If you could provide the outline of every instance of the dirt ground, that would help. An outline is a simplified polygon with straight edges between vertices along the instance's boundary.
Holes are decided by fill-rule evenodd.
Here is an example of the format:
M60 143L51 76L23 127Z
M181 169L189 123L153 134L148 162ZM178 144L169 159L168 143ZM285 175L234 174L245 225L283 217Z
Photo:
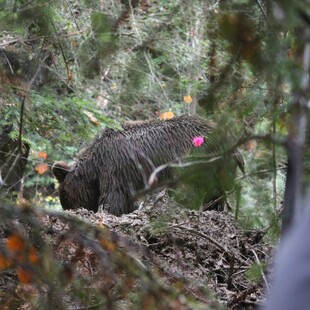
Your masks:
M167 308L178 309L255 309L264 302L264 293L267 280L263 270L270 261L271 247L263 241L263 234L258 231L245 231L239 227L230 212L206 211L202 212L185 209L165 195L155 202L146 202L143 208L130 214L117 217L104 213L94 213L83 209L58 213L35 213L37 220L35 226L27 224L28 230L40 230L41 248L46 255L44 261L46 265L52 255L66 268L61 269L65 279L64 291L71 285L72 292L74 274L79 274L79 284L84 279L88 279L87 285L102 291L114 291L115 283L111 279L113 273L118 282L126 283L126 291L135 286L127 284L135 277L128 269L132 262L149 279L144 281L144 286L153 281L162 295L169 295ZM33 299L29 300L30 295L42 289L35 284L21 284L13 270L1 271L0 290L0 309L40 309L34 306ZM58 309L84 309L84 304L64 293L56 298L62 299L67 305ZM96 307L92 306L88 308L101 309L132 309L126 301L128 292L118 299L118 307L108 306ZM124 280L120 276L119 268L132 275ZM2 244L8 239L7 232L2 229ZM141 306L141 309L158 309L161 307ZM103 231L109 231L109 237L100 237ZM171 302L172 294L177 294L177 301ZM155 289L151 288L144 296L149 296ZM115 263L119 269L108 270ZM46 277L50 277L52 267L49 267L49 272ZM60 269L54 270L54 277ZM15 296L9 299L9 292ZM144 297L144 302L151 299ZM120 299L125 303L120 306Z

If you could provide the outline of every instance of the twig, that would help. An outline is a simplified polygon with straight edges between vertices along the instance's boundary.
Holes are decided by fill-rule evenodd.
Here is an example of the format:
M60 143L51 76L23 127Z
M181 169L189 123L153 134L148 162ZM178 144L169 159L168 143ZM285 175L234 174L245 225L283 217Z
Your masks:
M19 132L18 149L20 156L22 153L22 140L23 124L24 108L26 97L26 95L23 95L21 102L20 117Z
M6 55L6 54L3 50L1 51L9 67L12 74L14 74L14 71L10 62Z
M231 262L233 255L235 259L240 263L247 266L247 267L251 266L251 264L244 260L238 257L234 256L234 253L226 248L227 247L223 246L214 239L211 237L203 233L193 229L186 227L180 227L176 226L175 228L185 230L191 233L199 236L207 240L215 246L221 250L229 255Z
M16 156L14 161L10 167L10 168L3 180L3 183L6 184L7 184L7 181L11 173L14 169L21 157L21 155L20 157L21 153L18 153L18 155L13 155Z
M212 208L210 207L212 207L216 204L222 200L223 200L224 196L223 195L210 202L203 208L203 211L207 211L208 210Z
M81 32L81 30L78 25L77 21L71 7L71 5L68 0L65 0L65 2L66 2L69 9L71 15L73 19L75 25L78 31ZM53 27L55 28L54 25Z
M256 2L258 5L268 25L268 21L269 23L268 17L265 11L265 10L262 5L260 0L256 0Z
M269 288L268 282L264 273L262 269L263 268L260 268L260 272L265 283L266 288L268 292L268 294L270 293ZM251 249L253 250L251 250L255 257L256 262L260 265L258 266L262 266L262 265L255 251L256 250Z
M232 278L234 270L234 265L235 257L233 253L231 259L230 263L228 276L227 283L227 289L229 289L230 290L232 286Z
M12 44L21 42L22 43L26 43L49 38L54 36L52 35L40 35L42 36L38 36L27 39L13 39L9 41L1 43L0 42L0 47L6 46ZM67 34L57 35L58 38L65 37L69 37L74 36L81 35L86 31L79 31L70 33Z
M236 178L236 181L239 181L245 178L256 175L267 173L274 172L274 171L273 167L272 169L266 169L254 172L248 173ZM288 168L284 167L280 167L275 170L285 170Z
M182 168L195 165L198 164L204 164L213 162L221 158L221 156L216 157L212 158L209 160L199 160L192 162L178 163L172 162L161 165L155 168L149 178L148 183L149 188L155 182L157 178L157 174L161 172L163 170L167 168Z
M272 165L274 170L273 173L272 185L273 187L273 203L274 213L276 213L277 207L277 172L276 165L277 167L276 154L276 146L274 141L272 144ZM276 132L276 121L274 117L273 119L272 125L273 129L273 133L275 136ZM275 101L274 106L274 110L277 106ZM274 111L275 112L276 110L275 109Z
M240 293L235 296L235 297L230 299L227 303L228 306L231 307L236 304L240 302L245 300L247 296L256 291L257 287L257 285L254 285L246 289Z
M240 303L243 305L247 306L251 306L251 310L254 306L254 309L263 309L265 305L264 302L259 300L254 302L255 301L246 300L242 300Z
M67 74L67 78L69 82L70 73L70 71L68 65L68 64L63 48L59 39L57 35L57 32L56 27L52 19L50 17L50 21L53 27L53 29L57 38L58 43L61 53L65 66Z

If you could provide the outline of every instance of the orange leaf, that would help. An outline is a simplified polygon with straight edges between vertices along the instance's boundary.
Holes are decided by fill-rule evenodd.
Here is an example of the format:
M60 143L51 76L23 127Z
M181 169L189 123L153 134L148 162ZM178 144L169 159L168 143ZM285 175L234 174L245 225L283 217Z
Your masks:
M95 118L97 117L94 117L93 113L92 113L88 111L83 111L84 114L86 114L91 122L96 125L99 125L99 121Z
M40 174L44 174L47 170L48 172L49 168L47 164L45 163L41 163L37 165L36 164L35 170Z
M185 96L184 95L183 101L184 99L184 102L188 104L192 103L193 100L191 96L189 95Z
M34 264L38 263L39 259L39 257L38 257L36 249L32 246L29 250L28 256L29 262L33 263Z
M65 280L69 283L72 282L73 277L73 273L72 269L68 266L65 266L64 271L63 271L66 278Z
M166 112L164 112L159 115L159 118L162 120L166 120L174 118L174 113L170 111Z
M18 278L20 283L22 283L26 284L30 282L32 278L32 272L28 271L23 268L19 268L21 267L17 268L17 272Z
M42 151L41 151L38 153L38 157L41 158L46 159L47 157L47 153Z
M245 146L246 150L252 153L254 153L256 151L257 147L257 142L255 140L251 140L247 142Z
M70 43L72 48L78 47L77 46L77 41L75 40L71 40Z
M18 206L26 208L30 206L30 202L26 199L24 197L20 197L20 199L19 197L17 201L16 201Z
M71 70L68 74L68 81L72 81L73 79L73 74Z
M12 263L11 260L1 255L0 256L0 270L3 270L8 268L11 267Z
M7 244L7 248L12 252L19 252L24 249L24 241L22 237L17 233L15 233L8 237L6 244Z
M149 294L148 294L144 296L142 303L142 308L145 309L154 309L155 303L155 301L153 295Z
M100 241L101 246L108 250L108 251L112 252L116 249L116 245L113 241L103 238L101 238Z

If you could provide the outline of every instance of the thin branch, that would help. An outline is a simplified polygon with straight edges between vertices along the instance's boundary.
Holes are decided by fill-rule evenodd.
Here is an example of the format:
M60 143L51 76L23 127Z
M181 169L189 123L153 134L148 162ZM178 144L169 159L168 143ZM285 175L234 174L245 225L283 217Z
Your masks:
M248 177L257 175L262 174L274 172L274 168L270 168L272 169L266 169L257 171L242 175L242 176L236 178L236 181L239 181L243 179ZM288 169L285 167L278 167L280 168L276 168L276 171L284 170Z
M17 153L19 154L14 156L16 156L14 161L10 167L10 168L5 177L3 180L3 184L6 184L9 177L11 173L15 168L17 166L19 159L20 161L21 155L20 157L21 153Z
M40 58L43 53L43 50L45 45L44 41L41 47L40 52L37 56L35 65L36 64L37 66L35 71L32 75L31 79L28 81L27 86L27 91L31 89L33 84L35 81L37 77L41 71L42 67L42 63L44 63L46 59L47 59L49 55L48 54L43 57L41 61ZM35 69L35 66L34 67Z
M23 129L24 109L26 97L24 94L21 101L20 117L19 128L18 146L19 155L23 154L22 153L22 137Z
M65 66L67 74L67 78L69 82L69 80L70 72L67 60L61 43L57 35L57 30L55 25L52 19L50 17L50 21L53 27L53 29L57 38L58 43L61 53Z
M232 286L232 279L234 271L235 267L234 269L234 265L235 257L233 253L232 255L229 268L227 283L227 289L231 290Z
M1 51L4 56L5 59L9 67L12 74L14 74L14 71L9 60L6 55L6 54L3 50Z
M75 25L78 31L81 32L81 30L78 25L77 21L71 7L71 5L68 0L65 0L66 3L69 9L71 15L73 19Z
M228 249L224 246L221 245L221 244L211 237L205 234L194 229L182 226L183 227L174 226L174 228L176 228L181 229L201 237L207 240L219 249L224 252L228 254L231 262L233 256L235 261L236 260L242 265L249 267L251 266L251 263L237 256L235 256L233 252Z
M232 306L240 302L245 301L246 297L248 296L257 290L257 285L256 284L246 289L240 293L235 295L234 297L228 300L227 304L229 309L233 309L234 307Z
M2 47L16 43L28 43L44 39L53 38L54 35L40 35L42 36L37 36L27 39L12 39L12 40L1 43L0 42L0 47ZM82 35L86 30L84 31L79 31L65 34L57 35L58 38L68 38L72 36Z
M265 283L265 284L268 294L270 294L268 281L267 280L265 275L262 269L263 268L260 268L260 272ZM253 250L251 250L254 255L256 261L259 266L263 266L262 265L255 251L256 250L251 249Z
M155 168L149 178L148 182L148 186L150 187L156 182L157 178L157 176L159 173L167 168L182 168L192 166L198 164L204 164L213 162L219 159L221 159L221 156L219 156L208 160L200 160L192 162L186 162L184 163L180 162L178 163L172 162L164 164Z
M256 2L258 5L262 13L262 14L264 17L267 23L269 23L268 17L266 12L261 3L261 0L256 0Z

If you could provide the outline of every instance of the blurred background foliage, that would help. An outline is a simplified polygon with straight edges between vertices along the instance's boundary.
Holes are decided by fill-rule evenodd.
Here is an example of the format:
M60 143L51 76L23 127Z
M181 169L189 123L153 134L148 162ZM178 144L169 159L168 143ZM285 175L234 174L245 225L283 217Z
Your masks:
M0 91L1 131L8 134L8 139L16 141L11 150L0 150L6 153L1 164L23 144L29 147L28 166L14 183L21 184L22 197L35 199L38 205L42 204L42 198L55 194L55 183L50 173L37 165L43 163L50 165L55 160L72 160L79 149L88 143L103 126L119 127L121 121L153 118L170 111L175 115L195 113L214 119L220 126L222 131L232 131L246 163L246 174L238 173L238 191L230 194L228 199L236 215L246 227L265 229L275 238L279 228L279 214L284 191L286 154L281 144L287 132L287 120L289 115L291 90L299 86L301 69L296 56L299 45L294 32L296 25L302 25L300 12L304 2L251 1L243 0L230 1L136 0L81 1L76 0L56 1L44 1L0 0ZM12 193L6 186L2 192L3 197L15 199L19 193ZM39 152L46 152L45 158L38 158ZM6 176L2 170L2 180Z

